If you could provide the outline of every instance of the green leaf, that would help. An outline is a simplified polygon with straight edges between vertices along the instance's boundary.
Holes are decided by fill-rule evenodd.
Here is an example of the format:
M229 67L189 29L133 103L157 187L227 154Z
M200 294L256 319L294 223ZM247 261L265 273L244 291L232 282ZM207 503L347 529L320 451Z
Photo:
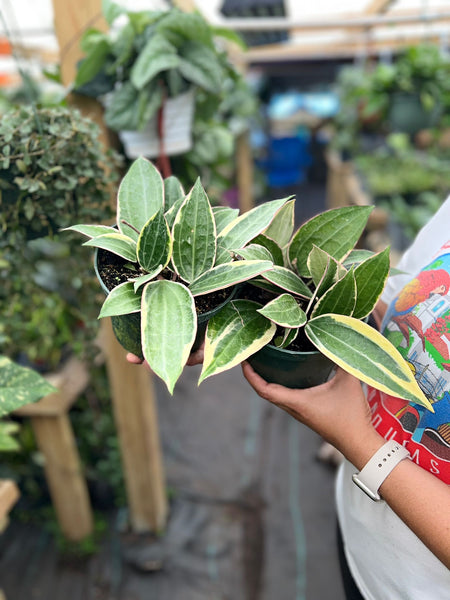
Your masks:
M190 41L183 45L181 52L181 57L179 63L179 68L180 72L187 81L213 94L219 95L222 88L223 80L223 68L216 55L215 51L206 47L200 42Z
M125 8L121 6L110 0L102 0L102 13L106 20L109 25L112 25L116 18L125 12Z
M87 56L82 60L76 74L75 83L75 89L84 85L93 79L101 70L105 63L106 58L110 50L109 42L105 39L103 39L93 46L92 46L91 50Z
M273 258L274 264L278 266L286 266L283 254L283 251L279 245L275 242L263 234L260 234L253 239L251 243L260 245L266 248L271 254Z
M312 313L313 317L323 314L331 313L352 316L355 307L356 299L356 284L354 272L352 269L344 277L339 280L325 292L316 305Z
M140 90L151 80L157 75L163 71L176 68L180 65L180 58L178 57L176 48L165 38L162 35L156 34L150 38L145 46L141 51L131 70L130 78L133 85Z
M307 318L305 312L300 307L294 297L289 294L282 294L267 304L262 308L257 311L262 314L262 315L279 325L283 327L294 328L298 328L304 325Z
M180 283L164 280L160 280L149 284L144 288L142 302L142 342L143 354L153 371L166 383L168 390L172 394L175 385L186 363L196 336L197 322L194 300L188 289Z
M62 229L62 231L67 231L69 230L77 232L91 238L97 237L104 234L117 233L117 231L115 228L106 226L98 225L87 225L79 224Z
M363 231L373 207L369 206L349 206L326 211L312 218L299 228L291 240L288 253L290 262L300 275L308 276L307 259L314 245L325 251L339 261L353 248Z
M185 199L184 195L176 201L175 202L165 214L165 217L168 224L170 230L172 230L173 226L174 223L179 210Z
M117 131L137 130L139 126L140 102L140 93L131 83L127 81L114 91L110 101L106 108L104 115L105 122L110 129Z
M272 338L276 330L275 324L258 313L259 304L248 300L236 300L230 302L209 320L206 333L203 368L199 378L199 384L206 378L229 369L239 364L267 344Z
M239 209L235 209L230 207L224 206L214 206L212 208L216 224L217 236L226 226L237 218L239 214Z
M410 367L397 350L386 338L372 327L357 319L341 315L323 315L309 321L305 326L305 332L312 343L326 356L342 368L364 382L388 394L406 399L424 406L433 411L430 403L426 398L415 380Z
M198 178L195 184L178 211L173 227L173 251L172 262L176 271L183 280L190 283L195 280L201 275L213 267L216 254L216 233L215 222L209 200Z
M341 264L348 270L352 265L357 266L368 258L374 255L374 252L369 250L363 249L355 249L350 252L345 258Z
M20 446L16 439L13 436L18 434L20 429L19 423L11 422L0 422L0 452L16 451L20 449Z
M48 382L34 370L20 366L15 363L5 356L0 356L0 417L4 416L25 405L34 402L51 393L57 391L55 387Z
M379 253L374 255L358 265L354 270L357 292L356 304L354 309L353 316L358 319L362 319L372 312L384 288L390 269L390 250L389 247Z
M135 293L133 282L124 282L116 287L109 293L102 306L99 316L99 318L128 314L138 312L141 310L141 295Z
M288 244L294 230L294 220L295 198L287 202L281 207L274 217L274 218L268 228L264 231L264 235L276 242L281 248Z
M110 234L104 234L89 240L82 245L86 246L90 246L104 249L132 262L137 262L137 255L136 242L125 235L118 233L112 233Z
M294 328L292 329L284 329L284 336L279 336L274 339L272 343L279 348L287 348L297 337L299 332L299 328Z
M145 271L152 272L161 267L160 271L167 266L171 257L172 247L172 240L168 225L164 216L164 211L162 206L148 221L143 227L137 243L137 254L138 262Z
M277 212L289 199L285 198L264 203L243 214L232 222L222 231L218 237L218 252L216 260L216 265L230 260L230 251L234 248L242 248L268 227Z
M263 278L283 289L287 291L298 295L305 298L312 298L312 292L303 281L303 280L290 270L284 267L277 266L275 265L271 270L264 273Z
M203 295L219 289L224 289L250 279L270 269L274 265L269 261L261 261L245 260L243 261L236 261L219 265L204 273L190 285L191 293L195 296Z
M142 275L134 279L129 280L133 282L134 290L136 293L139 289L139 288L153 280L163 269L163 265L158 265L154 270L144 275Z
M345 276L346 270L343 266L326 252L314 245L307 259L308 270L316 287L317 293L319 297L339 279Z
M183 187L181 183L178 178L172 175L164 179L164 209L166 212L181 199L184 199L185 195Z
M234 254L246 260L268 260L273 262L273 258L269 250L268 250L263 246L256 244L250 244L244 248L233 250Z
M163 207L164 201L164 187L163 180L159 172L151 162L141 157L134 161L121 182L118 193L117 225L120 231L137 241L141 230L151 217ZM130 224L132 228L125 224Z

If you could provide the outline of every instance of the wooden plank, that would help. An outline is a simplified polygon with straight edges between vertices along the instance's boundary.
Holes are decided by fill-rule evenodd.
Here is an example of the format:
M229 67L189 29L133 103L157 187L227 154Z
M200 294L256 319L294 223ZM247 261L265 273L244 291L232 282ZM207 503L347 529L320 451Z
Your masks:
M93 522L88 493L72 429L68 416L64 415L57 416L32 418L32 425L38 446L45 459L44 468L53 506L56 512L59 524L64 535L69 539L75 541L81 540L92 533Z
M127 363L124 352L114 337L109 320L103 318L101 332L105 343L103 347L106 358L109 382L114 407L115 421L119 436L130 511L130 525L136 531L151 531L163 529L167 516L167 501L159 438L154 394L149 374L143 369ZM81 0L68 6L66 0L53 0L55 16L55 28L60 47L63 83L67 85L74 81L76 70L76 64L80 57L79 40L83 31L94 25L101 30L107 30L107 25L101 15L101 0ZM100 126L103 143L107 146L112 145L112 139L104 123L102 111L94 100L77 97L74 100L83 113L88 115Z
M239 194L239 207L241 213L248 211L254 207L253 188L253 158L249 142L248 132L244 132L237 138L236 145L236 166L237 182Z
M115 418L121 449L125 480L130 511L130 524L133 530L140 533L163 530L167 517L167 503L162 453L161 451L156 404L151 374L145 368L128 363L125 358L125 352L116 339L113 333L110 319L102 319L102 344L108 368Z
M368 15L380 14L387 11L390 7L397 0L372 0L363 11L363 14Z
M4 529L7 523L7 518L8 514L18 499L20 494L17 486L15 482L11 480L0 480L0 533Z

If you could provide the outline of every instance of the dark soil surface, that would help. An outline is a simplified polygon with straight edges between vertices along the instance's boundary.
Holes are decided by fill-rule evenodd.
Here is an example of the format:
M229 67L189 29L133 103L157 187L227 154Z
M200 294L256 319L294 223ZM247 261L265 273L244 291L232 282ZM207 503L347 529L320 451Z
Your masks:
M133 278L146 274L140 268L137 263L132 263L112 253L99 248L98 255L98 271L103 282L109 291ZM233 288L227 288L215 291L214 293L195 297L195 303L197 314L203 314L212 310L223 303L231 294ZM166 268L161 274L161 277L166 279L186 283L175 276L170 269Z

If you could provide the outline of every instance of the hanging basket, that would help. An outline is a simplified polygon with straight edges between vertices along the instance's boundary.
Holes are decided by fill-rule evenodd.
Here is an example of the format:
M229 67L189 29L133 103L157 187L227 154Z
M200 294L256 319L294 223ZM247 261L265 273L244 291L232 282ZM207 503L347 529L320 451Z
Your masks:
M164 105L162 129L164 136L162 141L158 134L158 116L152 118L144 130L140 131L119 131L119 136L123 144L127 156L132 159L142 156L149 158L154 158L163 154L170 156L184 153L190 150L192 146L192 126L195 100L193 89L188 92L166 100Z

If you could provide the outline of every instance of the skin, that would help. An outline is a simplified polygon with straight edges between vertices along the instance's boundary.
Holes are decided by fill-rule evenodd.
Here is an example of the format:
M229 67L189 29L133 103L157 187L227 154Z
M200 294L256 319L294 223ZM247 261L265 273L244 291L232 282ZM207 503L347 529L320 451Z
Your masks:
M261 397L284 410L299 422L309 427L338 449L359 471L386 441L372 426L370 409L359 381L339 368L332 379L326 383L312 388L301 390L268 383L257 374L248 363L244 362L242 366L243 373L248 382ZM445 483L410 460L403 460L391 472L380 487L379 493L392 509L430 550L450 569L450 488ZM380 303L374 311L375 321L380 325L386 306ZM203 359L203 348L189 358L188 365L200 364ZM141 360L132 355L128 355L129 362L140 364Z

